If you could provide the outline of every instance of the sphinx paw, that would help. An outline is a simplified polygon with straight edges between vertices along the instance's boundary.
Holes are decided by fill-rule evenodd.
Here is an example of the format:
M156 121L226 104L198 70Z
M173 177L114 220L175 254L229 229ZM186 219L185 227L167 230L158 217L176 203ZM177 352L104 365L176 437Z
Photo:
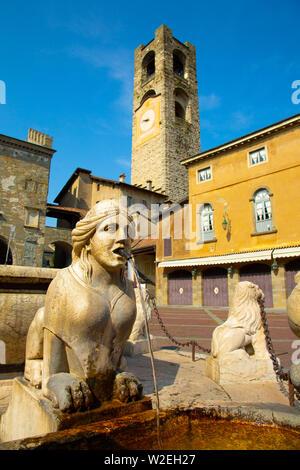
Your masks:
M115 379L114 386L113 397L118 399L122 402L126 403L132 401L136 401L142 398L143 386L139 381L133 374L126 372L121 373L117 374Z

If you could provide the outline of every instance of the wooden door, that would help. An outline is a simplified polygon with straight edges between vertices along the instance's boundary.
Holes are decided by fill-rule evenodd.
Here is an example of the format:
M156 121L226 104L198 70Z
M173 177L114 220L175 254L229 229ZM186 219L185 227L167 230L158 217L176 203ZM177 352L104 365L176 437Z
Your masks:
M209 268L202 272L203 298L203 305L210 306L228 306L228 287L227 270L223 268L213 267L214 268Z
M273 296L272 289L271 270L270 266L264 264L254 263L240 268L240 281L249 281L259 286L259 288L263 291L265 298L265 307L273 307Z
M289 297L291 293L295 286L295 281L294 279L297 272L300 271L300 260L296 259L291 261L285 265L285 274L286 294L287 298Z
M169 305L193 305L192 292L192 275L190 271L183 270L179 270L173 272L169 274L168 279L168 301Z

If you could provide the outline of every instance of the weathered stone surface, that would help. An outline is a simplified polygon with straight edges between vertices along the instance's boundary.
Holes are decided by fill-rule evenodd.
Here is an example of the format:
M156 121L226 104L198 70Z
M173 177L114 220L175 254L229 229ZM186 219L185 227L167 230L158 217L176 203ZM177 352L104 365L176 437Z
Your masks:
M0 436L2 441L6 441L52 432L58 429L59 419L58 413L53 407L51 402L43 396L42 392L29 385L29 383L22 378L14 379L10 404L6 412L1 419L1 432Z
M136 356L140 354L144 354L149 352L149 347L148 340L146 339L131 340L129 339L126 344L125 346L124 355L132 357ZM155 351L159 350L166 342L165 338L152 337L151 340L152 350Z
M139 286L134 289L135 294L136 304L136 318L129 339L131 341L135 341L141 339L147 339L146 330L146 321L149 323L151 320L151 308L147 300L147 296L146 289L142 287L140 292ZM141 293L142 291L143 299L141 299ZM145 308L145 313L144 311Z
M73 250L73 261L71 266L60 271L48 289L44 307L38 310L28 331L26 350L25 378L35 385L42 387L43 394L52 401L54 405L65 412L72 412L89 408L118 395L120 400L127 400L127 390L129 399L140 398L141 392L133 379L130 386L130 379L123 380L124 375L117 374L121 362L123 351L136 317L136 307L132 281L127 281L123 274L126 258L120 250L130 251L131 240L128 236L128 226L132 221L114 199L97 203L76 226L72 232ZM33 367L34 361L43 366Z
M135 52L133 120L133 138L131 183L146 186L147 180L151 180L154 189L164 191L174 203L188 196L188 173L186 168L179 163L183 156L195 155L200 152L200 138L198 92L196 70L195 48L188 41L184 44L174 38L170 29L163 25L155 31L155 38L145 46L140 45ZM160 128L160 133L151 138L141 145L136 145L137 126L136 111L141 105L145 96L148 91L154 92L160 101L160 116L156 116L157 124ZM185 112L185 119L175 116L175 110L176 90L180 90L183 95L187 97L187 104ZM155 52L155 73L147 78L144 59L151 50ZM173 70L173 50L177 50L184 63L184 75L180 75Z
M300 364L292 364L290 368L290 376L292 384L293 384L298 391L300 391Z
M295 277L296 285L288 299L287 304L287 309L289 324L294 334L300 338L300 272L298 272Z
M229 383L259 382L273 381L277 379L273 368L273 364L268 353L261 318L261 310L264 299L264 294L258 286L248 281L237 283L233 300L233 304L230 308L227 320L221 325L214 330L212 338L212 352L211 357L206 360L206 375L220 384Z
M6 243L10 243L11 259L8 264L35 266L42 266L44 247L44 233L50 165L54 150L27 142L4 136L0 136L0 145L1 174L0 179L0 206L3 213L0 222L0 232Z
M276 381L276 376L274 372L271 360L265 359L258 359L250 357L240 356L236 355L234 358L232 354L228 354L228 356L218 360L214 358L207 358L206 363L206 375L219 384L241 383L250 382L259 382Z
M10 404L5 414L2 416L0 424L0 439L2 442L14 440L32 436L42 435L62 429L66 429L104 419L114 416L120 416L151 409L151 400L145 398L139 402L135 402L124 404L116 400L109 403L104 403L103 406L97 409L71 415L64 413L58 409L54 408L52 402L43 395L42 391L31 386L27 381L20 377L13 380L13 387Z
M58 270L52 269L23 266L0 265L0 340L4 342L5 350L3 355L5 363L10 364L25 363L25 352L26 338L30 324L37 310L44 304L46 291L51 281L57 274Z

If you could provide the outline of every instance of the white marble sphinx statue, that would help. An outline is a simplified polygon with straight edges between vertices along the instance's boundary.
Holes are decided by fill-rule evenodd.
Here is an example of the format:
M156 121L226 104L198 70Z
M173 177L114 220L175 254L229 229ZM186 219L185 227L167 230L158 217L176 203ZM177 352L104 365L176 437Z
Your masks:
M41 387L43 395L51 400L54 406L64 412L69 412L87 409L113 397L125 402L140 399L142 392L142 386L132 374L120 371L122 357L125 344L131 333L136 317L136 306L133 284L124 277L125 256L121 253L123 249L130 253L131 243L130 232L133 221L125 212L120 211L118 201L109 200L98 202L76 226L72 233L72 263L69 267L62 269L50 285L46 295L45 305L37 313L28 331L26 347L26 359L24 376L34 387Z
M134 375L121 369L124 349L136 319L136 303L133 283L124 276L127 259L124 252L130 252L134 228L132 218L119 208L117 201L109 200L98 202L76 226L72 232L72 264L68 267L60 270L49 286L45 299L45 305L38 310L29 328L26 343L26 355L24 377L14 378L10 403L0 422L0 440L7 441L54 432L65 426L69 427L74 420L90 420L93 412L101 412L101 404L113 401L117 407L131 401L139 401L142 397L142 385Z
M211 347L211 357L207 358L206 363L206 374L218 383L225 383L269 381L276 380L271 359L267 350L261 317L261 305L264 300L264 294L258 286L248 281L238 283L234 295L233 303L229 311L227 320L221 325L216 328L213 333Z

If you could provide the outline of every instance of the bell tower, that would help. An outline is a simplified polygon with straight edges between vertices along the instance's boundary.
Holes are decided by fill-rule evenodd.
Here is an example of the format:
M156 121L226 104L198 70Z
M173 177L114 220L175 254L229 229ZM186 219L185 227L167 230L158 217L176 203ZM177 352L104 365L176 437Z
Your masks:
M135 51L133 116L132 157L131 184L146 188L151 180L153 190L164 192L173 202L177 202L188 196L188 170L179 163L182 158L200 153L200 136L198 94L195 48L189 43L182 43L172 36L172 31L163 24L155 31L155 38L145 46L140 45Z

